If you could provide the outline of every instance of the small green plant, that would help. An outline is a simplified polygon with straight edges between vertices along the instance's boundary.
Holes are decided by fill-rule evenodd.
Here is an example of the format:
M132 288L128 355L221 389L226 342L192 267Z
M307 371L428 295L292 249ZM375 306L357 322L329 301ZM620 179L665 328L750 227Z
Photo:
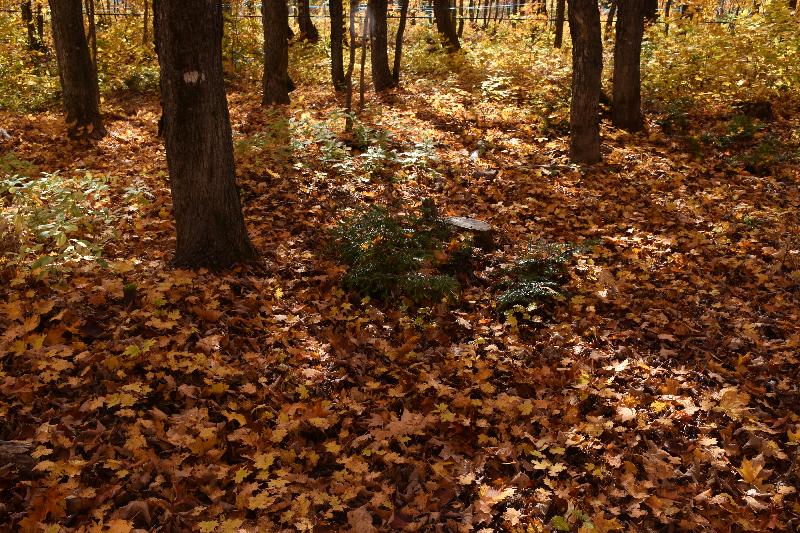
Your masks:
M381 298L403 295L415 302L421 302L456 298L460 288L458 281L450 274L455 250L462 248L450 241L451 230L431 213L423 209L419 215L392 215L386 209L376 207L345 220L333 233L333 248L339 257L349 268L344 280L344 288L366 295Z
M684 133L688 131L689 127L689 114L694 104L690 98L680 97L667 102L665 111L661 118L656 121L666 134L671 134L675 132Z
M102 262L101 256L103 245L113 237L113 227L114 216L108 208L107 180L88 173L78 178L66 178L57 172L50 174L44 173L38 178L14 175L0 178L0 202L3 208L0 219L18 235L20 244L12 263L35 270L40 268L84 260L94 260Z
M546 243L540 243L532 245L525 257L518 260L509 268L505 270L505 278L501 284L505 290L497 299L497 307L500 312L530 311L535 307L537 301L553 299L561 296L560 288L567 278L566 273L566 264L576 251L575 247L568 244Z

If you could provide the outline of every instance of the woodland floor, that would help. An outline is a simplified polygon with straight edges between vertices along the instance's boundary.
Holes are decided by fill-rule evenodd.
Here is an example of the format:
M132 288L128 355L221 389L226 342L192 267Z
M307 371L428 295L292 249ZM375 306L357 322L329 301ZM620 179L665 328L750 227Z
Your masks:
M566 165L566 136L545 136L514 117L475 118L469 94L452 91L452 101L436 101L430 84L393 92L365 121L378 121L401 144L429 135L436 140L440 178L425 180L359 179L326 171L315 152L276 155L271 149L237 156L237 170L248 228L263 261L221 273L175 270L168 265L175 241L163 149L155 134L159 110L156 97L108 101L110 135L95 145L80 145L64 139L62 119L56 112L25 116L0 114L0 124L13 135L1 148L45 171L82 169L112 177L111 205L122 205L123 186L141 182L155 194L151 204L127 209L118 226L120 237L104 250L110 269L91 264L41 281L4 279L0 291L0 440L26 440L34 445L35 469L23 474L0 464L0 529L83 531L271 531L283 529L451 531L792 530L800 525L798 310L800 306L800 198L797 167L784 166L760 176L728 164L721 155L697 158L655 126L635 137L604 129L605 163L581 169ZM376 204L407 208L430 196L444 213L485 219L497 229L499 248L485 252L458 303L422 309L360 299L339 289L343 268L324 252L327 233L347 208ZM535 241L585 243L573 263L565 297L529 320L507 321L494 310L493 275ZM243 91L229 95L235 142L265 129L276 114L257 107L258 93ZM325 117L335 104L329 92L300 88L286 113ZM796 109L770 123L773 132L797 131ZM480 140L487 148L479 158L469 158Z

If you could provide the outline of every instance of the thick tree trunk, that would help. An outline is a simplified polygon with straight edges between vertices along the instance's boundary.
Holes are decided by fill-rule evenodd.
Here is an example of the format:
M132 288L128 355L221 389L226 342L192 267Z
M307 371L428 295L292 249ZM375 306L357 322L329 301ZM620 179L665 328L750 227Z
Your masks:
M223 78L221 44L223 29L222 6L217 0L154 0L154 20L158 44L157 49L161 73L161 92L167 160L177 234L175 264L188 267L223 267L253 258L255 254L247 234L235 181L232 136Z
M670 24L669 24L671 8L672 6L673 0L666 0L664 7L664 18L665 24L664 31L665 35L669 35L669 28Z
M262 5L262 18L264 37L264 63L262 104L266 105L279 104L286 104L290 102L289 93L292 88L288 73L288 8L286 0L263 0Z
M561 48L563 40L563 30L565 18L566 4L566 0L556 0L556 10L555 27L554 48Z
M297 0L298 14L298 25L300 33L300 39L315 43L319 41L319 34L310 16L310 5L309 0Z
M607 16L605 27L605 39L607 40L611 38L614 21L615 16L617 9L617 0L611 0L611 2Z
M105 133L99 109L99 93L97 75L91 59L84 29L81 3L77 0L49 0L51 12L53 37L58 63L68 130L70 136L88 135L94 138L101 138Z
M618 17L616 29L616 39L614 53L613 90L612 103L612 123L617 127L633 132L641 130L643 126L643 120L641 110L641 94L640 67L641 53L644 25L644 6L640 0L618 0Z
M369 18L369 27L371 54L371 69L374 87L376 92L378 92L396 86L389 68L387 45L387 20L388 0L368 0L367 15Z
M344 38L344 19L343 4L342 0L329 0L329 6L331 29L331 72L333 88L337 91L341 91L346 89L346 84L344 68L343 50Z
M797 7L797 0L789 0L789 2L788 4L790 9L795 10Z
M403 40L409 5L409 0L401 0L401 8L398 28L395 40L394 60L393 64L392 77L395 84L399 83L401 66Z
M454 52L460 49L460 45L456 29L451 12L451 0L433 0L433 9L436 26L439 33L445 40L448 52Z
M597 0L569 0L569 24L573 47L572 54L573 73L572 82L572 98L570 114L570 160L579 163L593 163L600 160L599 103L601 87L602 61L602 47L600 18Z

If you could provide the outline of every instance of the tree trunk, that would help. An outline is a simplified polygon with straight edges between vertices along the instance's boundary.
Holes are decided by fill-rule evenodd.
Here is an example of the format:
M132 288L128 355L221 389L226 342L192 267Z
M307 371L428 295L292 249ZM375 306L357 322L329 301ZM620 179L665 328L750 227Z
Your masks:
M291 85L288 74L288 8L286 0L263 0L262 5L262 19L264 35L264 59L263 92L262 103L266 105L279 104L288 104Z
M658 19L658 0L644 0L641 6L643 18L649 23L655 23Z
M465 20L464 9L464 0L459 0L458 9L457 33L457 37L460 39L463 35L464 24Z
M614 20L617 9L617 0L612 0L609 9L607 16L605 27L605 38L606 40L610 39L612 32Z
M221 44L223 29L222 5L216 0L154 0L154 19L157 37L157 50L161 72L161 92L167 160L177 234L175 264L188 267L223 267L253 258L255 254L247 234L235 181L232 136L223 78Z
M355 12L358 6L359 0L351 0L349 12L349 35L350 43L348 68L345 76L347 87L345 102L346 120L345 131L349 133L352 129L353 125L352 114L352 93L353 85L352 81L355 61L356 47Z
M346 89L346 84L344 68L343 50L344 38L344 25L343 0L329 0L329 6L331 25L331 71L333 87L337 91L341 91Z
M367 11L367 15L369 18L369 27L371 54L371 68L374 87L377 92L396 86L389 68L387 45L387 20L388 0L368 0Z
M310 15L310 5L309 0L297 0L298 16L298 25L300 33L300 39L313 43L317 43L319 39L319 35L318 31L314 25Z
M563 39L563 30L565 17L566 5L566 0L557 0L556 7L555 32L554 45L555 48L561 48Z
M399 83L401 66L403 40L409 5L409 0L401 0L401 9L399 22L395 42L394 61L393 65L392 78L395 84Z
M613 90L612 103L612 123L617 127L632 132L640 131L644 125L641 110L641 97L640 64L642 43L644 27L644 6L640 0L618 0L618 13L616 31L616 40L614 52Z
M69 136L73 137L84 135L99 138L106 134L99 110L99 93L97 77L90 55L83 24L82 10L80 1L62 0L49 0L51 12L53 37L58 64Z
M570 114L570 159L577 163L592 163L600 161L599 102L601 87L602 61L602 47L600 18L597 0L569 0L569 24L573 47L572 54L573 73L572 82L572 98Z
M39 43L37 37L31 0L23 0L21 4L21 12L22 20L27 32L27 36L28 48L31 50L35 50L39 49Z
M789 4L788 2L789 7L791 10L795 10L797 7L797 0L789 0Z
M359 112L363 111L365 103L365 67L367 44L366 46L370 22L369 17L365 17L362 21L361 58L360 56L359 87Z
M664 7L664 16L665 24L664 31L665 35L669 35L669 28L670 24L669 24L671 8L672 6L673 0L666 0Z
M446 43L446 47L449 52L454 52L460 49L460 45L455 24L454 26L451 10L451 0L433 0L433 9L436 26L439 33L444 39Z
M150 0L144 0L144 11L143 20L144 18L143 27L143 43L145 46L148 45L149 39L149 8Z

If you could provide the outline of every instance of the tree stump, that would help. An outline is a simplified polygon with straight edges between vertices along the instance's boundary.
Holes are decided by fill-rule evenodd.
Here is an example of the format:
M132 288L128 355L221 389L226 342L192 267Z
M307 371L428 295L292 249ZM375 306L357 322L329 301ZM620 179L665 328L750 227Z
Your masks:
M492 249L494 246L494 232L491 225L483 221L467 217L455 217L445 217L441 220L446 224L458 230L471 232L474 236L473 238L475 245L482 249Z

